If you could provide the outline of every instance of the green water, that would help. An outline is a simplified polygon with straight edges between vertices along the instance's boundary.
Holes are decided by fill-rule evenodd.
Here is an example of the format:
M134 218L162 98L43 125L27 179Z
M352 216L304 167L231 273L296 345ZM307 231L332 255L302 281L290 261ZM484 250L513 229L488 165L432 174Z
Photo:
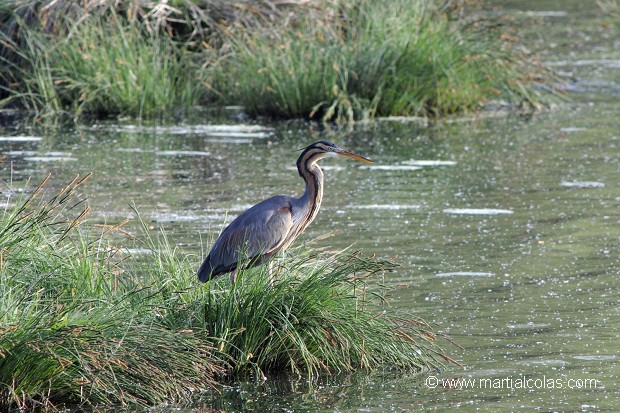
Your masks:
M214 129L207 113L201 123L164 126L104 122L52 134L4 126L0 137L25 136L40 138L18 142L0 139L0 184L5 197L31 179L36 182L51 171L55 187L77 173L94 172L90 182L82 191L93 206L90 221L113 224L129 218L128 230L137 226L129 206L133 201L152 227L161 227L188 253L195 254L196 267L223 223L255 202L274 194L300 194L304 187L294 168L298 148L325 138L377 161L371 169L347 159L324 159L326 180L325 196L319 216L298 242L307 242L309 248L336 249L351 246L384 257L396 256L401 267L385 281L395 287L391 295L392 310L404 315L416 315L437 324L437 331L464 346L463 351L442 340L447 351L463 365L435 374L403 375L392 372L325 378L310 390L305 383L273 376L260 385L253 382L227 385L184 411L381 411L446 410L459 406L471 411L618 411L619 390L620 213L620 37L599 14L593 2L544 2L501 2L516 18L533 19L544 29L531 32L527 40L538 47L545 46L542 57L566 79L571 101L553 110L526 118L515 114L450 120L429 126L413 122L386 121L345 131L326 130L299 122L277 123L257 122L252 129ZM515 9L536 11L524 15Z

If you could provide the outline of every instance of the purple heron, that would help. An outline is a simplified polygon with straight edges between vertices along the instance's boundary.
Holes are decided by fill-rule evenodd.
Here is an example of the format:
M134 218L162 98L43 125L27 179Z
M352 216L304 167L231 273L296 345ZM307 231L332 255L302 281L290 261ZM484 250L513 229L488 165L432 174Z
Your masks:
M275 254L289 246L307 227L317 216L323 196L323 173L316 162L328 156L345 157L368 163L373 163L369 159L346 150L328 141L319 141L303 149L297 161L297 170L306 183L304 194L299 198L283 195L277 195L267 199L251 207L236 218L224 229L215 242L211 250L199 269L197 274L200 281L206 282L222 274L231 272L231 282L235 281L239 266L248 268L268 262ZM269 282L273 283L272 273Z

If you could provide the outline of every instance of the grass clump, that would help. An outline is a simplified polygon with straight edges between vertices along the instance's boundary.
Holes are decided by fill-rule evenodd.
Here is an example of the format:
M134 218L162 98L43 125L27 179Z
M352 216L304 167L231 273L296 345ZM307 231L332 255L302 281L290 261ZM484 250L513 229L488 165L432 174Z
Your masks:
M359 369L374 370L381 366L419 370L437 368L442 357L433 344L434 336L428 325L419 319L400 319L385 313L385 309L377 305L381 298L368 292L369 282L394 266L389 262L369 259L357 253L342 253L322 259L293 260L284 271L285 277L272 288L268 287L268 274L265 269L241 275L240 281L225 291L212 291L206 303L199 301L192 303L195 323L209 330L214 335L223 339L221 349L235 361L233 368L237 371L252 370L263 376L265 372L286 370L310 379L323 372L349 372Z
M69 108L76 113L108 114L112 111L121 114L132 114L140 117L185 111L200 99L202 91L194 85L198 82L198 68L185 58L186 50L173 44L164 36L157 32L146 33L135 25L125 24L112 13L115 23L112 27L98 22L74 24L72 37L58 43L49 56L54 72L51 76L59 86L58 94L62 100L60 106Z
M13 102L42 116L67 113L75 117L88 116L128 115L138 117L151 117L184 112L199 102L205 94L205 88L195 87L201 83L200 62L193 60L187 45L176 43L159 28L154 28L120 14L111 6L92 13L85 12L77 21L70 17L55 17L51 28L46 30L41 27L44 21L27 21L17 14L12 22L20 27L19 32L3 41L5 54L0 59L10 69L4 73L6 103Z
M413 115L434 116L475 110L490 100L503 100L515 105L540 106L557 101L553 75L529 56L524 56L495 30L469 30L460 18L462 2L446 1L439 6L430 0L394 0L388 5L368 0L281 2L283 3L214 0L163 2L136 0L129 2L87 2L14 0L0 9L0 96L6 105L12 103L44 115L68 112L76 117L87 115L99 116L114 114L144 117L180 114L197 105L243 105L251 115L285 118L301 117L348 122L392 115Z
M435 116L478 109L487 101L502 99L517 104L541 105L558 99L553 90L538 88L539 84L549 83L553 78L543 67L532 64L527 58L508 48L509 44L490 34L476 36L464 30L431 2L400 0L390 2L389 8L380 2L357 0L330 6L323 3L324 9L278 21L259 30L233 30L228 35L232 44L231 56L215 68L217 85L227 103L243 101L252 114L266 114L286 118L303 116L328 120L350 121L378 116L401 115Z
M46 181L15 209L7 209L0 220L0 292L3 298L0 304L0 409L83 403L151 404L186 398L193 391L214 386L226 364L205 331L172 330L150 315L153 310L147 294L156 287L129 282L120 277L120 269L114 262L115 249L100 238L91 243L83 238L78 226L90 209L73 197L81 182L76 179L50 199L42 200ZM74 219L67 218L74 211Z
M239 273L237 284L230 286L226 278L204 285L197 285L193 258L172 247L164 235L145 234L142 238L125 241L147 252L130 257L126 248L116 247L110 236L118 227L91 227L82 223L90 208L76 194L84 180L75 179L55 195L46 195L47 179L27 198L8 207L0 219L0 367L0 409L69 406L79 404L155 405L166 402L189 401L194 393L217 386L224 379L248 375L258 377L283 370L311 380L319 374L390 367L413 371L439 368L451 359L441 353L431 328L419 318L405 319L389 314L375 280L394 267L392 263L346 252L320 257L307 253L279 261L283 272L273 288L269 286L266 266Z

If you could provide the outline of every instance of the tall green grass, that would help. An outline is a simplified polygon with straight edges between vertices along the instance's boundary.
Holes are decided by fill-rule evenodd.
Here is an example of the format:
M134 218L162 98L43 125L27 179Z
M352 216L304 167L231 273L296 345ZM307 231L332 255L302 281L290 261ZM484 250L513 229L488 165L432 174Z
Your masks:
M137 279L125 279L115 257L118 250L110 243L99 237L89 240L79 231L80 222L90 209L74 197L82 181L76 179L54 196L45 197L45 182L26 200L7 210L0 221L0 313L0 409L5 410L12 407L28 408L61 404L89 403L148 404L187 399L191 392L214 386L226 364L205 330L173 330L162 324L153 314L155 307L149 297L159 289L160 285L145 285Z
M227 33L233 47L228 59L215 69L217 89L222 91L224 101L230 103L243 101L251 113L288 118L301 116L348 121L376 116L401 115L437 115L474 110L489 100L502 99L518 104L525 102L535 106L558 100L553 90L539 88L534 79L547 84L554 78L544 68L534 66L513 51L507 51L499 39L474 38L436 9L432 2L424 0L414 2L406 0L391 1L388 7L382 2L358 0L345 3L341 8L329 8L318 16L314 13L275 23L260 30L234 30Z
M64 21L55 21L62 29L61 33L41 31L37 26L31 27L17 17L16 21L22 28L22 45L7 38L4 45L20 57L19 64L5 57L4 62L13 67L12 88L5 87L9 100L18 102L24 107L43 115L66 112L76 117L86 114L90 116L127 115L138 117L151 117L186 112L200 101L205 94L205 88L201 86L201 62L194 60L184 45L175 43L169 36L156 29L151 29L135 20L128 20L111 9L106 14L85 15L77 21L68 18Z
M187 52L185 48L175 45L164 35L157 31L150 33L134 24L127 24L112 13L113 25L100 21L76 23L71 29L71 37L57 44L52 57L56 82L61 87L65 106L73 105L76 112L109 113L112 107L117 113L137 115L141 117L173 112L177 110L186 110L198 101L203 93L203 89L195 85L200 84L198 67L186 56Z
M144 233L138 237L121 238L113 226L94 227L84 222L90 209L78 196L83 180L76 179L55 194L50 193L46 180L24 200L13 200L0 219L0 363L0 409L112 404L123 405L150 405L191 400L193 393L216 387L221 380L242 376L262 377L273 372L287 372L309 380L323 373L347 372L359 369L370 371L384 366L413 371L439 368L451 359L441 353L431 328L418 317L406 319L393 316L383 301L382 290L377 283L395 266L391 262L368 258L352 252L321 256L299 250L276 263L283 268L274 286L270 288L266 267L240 272L237 283L231 286L226 276L206 285L197 282L194 270L199 259L183 253L170 243L164 234ZM132 257L127 247L141 251Z
M487 30L471 31L447 13L451 0L439 6L430 0L397 0L386 3L363 0L268 3L179 0L172 5L142 0L115 3L15 0L0 10L0 90L0 104L15 104L41 114L69 113L78 118L83 115L102 116L118 114L142 117L167 116L185 112L196 105L243 105L250 114L284 118L302 117L347 122L391 115L417 115L432 116L476 110L488 101L501 99L516 105L539 106L558 101L552 73L502 40L497 32Z

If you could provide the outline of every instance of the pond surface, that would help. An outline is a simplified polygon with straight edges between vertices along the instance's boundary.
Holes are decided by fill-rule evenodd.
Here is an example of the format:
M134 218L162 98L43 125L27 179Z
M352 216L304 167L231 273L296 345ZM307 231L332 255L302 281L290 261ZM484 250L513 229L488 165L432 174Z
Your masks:
M554 110L527 118L514 114L453 119L429 126L418 122L385 121L347 131L324 130L299 122L215 126L205 114L207 124L155 126L105 122L49 135L24 130L0 129L0 184L5 197L10 187L23 188L30 177L35 183L51 172L57 188L75 174L94 173L84 190L93 206L90 221L112 223L135 218L128 205L133 203L153 227L162 227L187 253L196 254L196 267L224 223L251 205L272 194L300 194L304 186L294 167L299 148L325 138L377 162L367 166L345 159L327 159L322 162L327 180L321 214L297 242L308 242L329 233L331 237L312 242L311 248L338 249L350 246L384 257L396 256L401 267L385 280L392 287L392 309L400 314L421 316L464 347L462 351L445 341L441 343L464 367L450 367L438 374L406 375L387 373L364 376L326 378L312 391L303 384L274 378L261 385L244 383L224 388L190 411L381 411L446 410L459 406L471 411L618 411L620 370L620 127L620 39L617 30L604 25L594 2L502 2L515 18L538 19L545 29L529 35L531 43L548 45L542 57L566 79L572 101Z

